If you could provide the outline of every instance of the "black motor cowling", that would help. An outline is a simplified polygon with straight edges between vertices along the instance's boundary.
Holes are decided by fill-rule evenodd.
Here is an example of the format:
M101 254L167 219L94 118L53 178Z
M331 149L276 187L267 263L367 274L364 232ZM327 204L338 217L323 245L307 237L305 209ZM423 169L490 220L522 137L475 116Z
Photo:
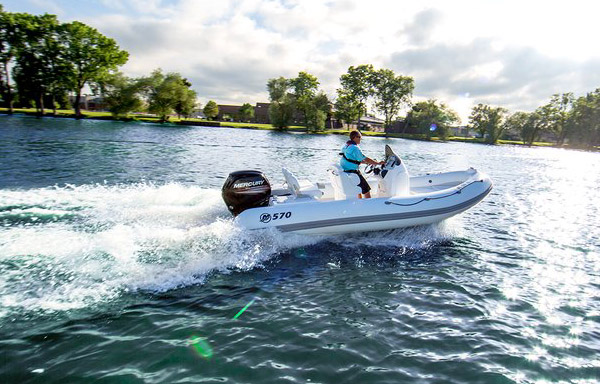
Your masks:
M222 188L222 197L231 213L236 216L246 209L265 206L268 206L271 193L271 185L262 172L253 170L245 170L230 173Z

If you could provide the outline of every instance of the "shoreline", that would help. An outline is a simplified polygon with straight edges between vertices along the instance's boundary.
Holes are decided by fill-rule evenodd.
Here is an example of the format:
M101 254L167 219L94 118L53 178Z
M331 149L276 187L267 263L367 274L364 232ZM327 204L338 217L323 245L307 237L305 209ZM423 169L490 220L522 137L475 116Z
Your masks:
M345 130L326 129L326 130L313 132L309 131L303 126L292 126L284 130L280 130L269 124L243 123L214 121L198 119L188 119L174 118L168 121L162 122L157 117L141 114L119 118L115 118L108 112L97 112L87 111L82 113L82 119L93 120L130 122L139 122L185 126L199 126L257 130L269 130L273 131L323 135L324 134L347 135L349 131ZM362 131L363 135L375 137L394 138L399 138L409 140L446 143L447 142L458 142L472 144L494 145L485 142L481 139L456 136L448 137L445 141L435 137L427 139L424 134L411 134ZM32 109L15 108L13 114L9 113L7 108L0 108L0 114L7 115L22 115L36 117L69 118L73 119L77 118L74 112L70 110L57 110L56 114L49 110L40 116L38 112ZM530 147L547 147L560 149L579 150L594 152L600 152L600 147L587 149L564 146L557 146L556 144L547 142L534 142ZM511 145L528 147L529 146L521 141L499 140L496 145Z

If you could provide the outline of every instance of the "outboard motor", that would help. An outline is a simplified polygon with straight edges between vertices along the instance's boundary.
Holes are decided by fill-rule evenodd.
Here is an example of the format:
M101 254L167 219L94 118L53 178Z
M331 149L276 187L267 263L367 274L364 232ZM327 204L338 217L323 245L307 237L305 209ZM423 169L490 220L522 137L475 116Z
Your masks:
M254 170L243 170L230 173L222 188L222 197L231 213L235 216L239 215L243 211L250 208L268 206L271 193L271 185L262 172Z

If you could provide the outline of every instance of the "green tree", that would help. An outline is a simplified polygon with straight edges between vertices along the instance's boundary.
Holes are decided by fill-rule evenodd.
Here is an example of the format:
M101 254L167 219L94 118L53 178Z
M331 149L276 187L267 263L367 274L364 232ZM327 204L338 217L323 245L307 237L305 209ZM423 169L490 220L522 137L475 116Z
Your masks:
M407 119L412 126L416 127L418 132L426 135L427 139L431 139L434 134L442 139L446 139L451 125L460 123L460 119L457 113L448 107L443 102L438 104L434 98L426 101L416 103L408 114Z
M505 128L504 122L508 111L504 108L500 107L493 107L479 103L477 106L473 107L469 120L469 126L477 131L482 138L483 136L488 144L495 144L502 134L502 133Z
M108 74L117 70L118 66L125 64L128 59L128 53L120 49L114 40L103 35L95 29L80 22L76 21L64 25L63 32L61 35L62 43L65 48L65 59L73 65L73 71L71 76L72 90L76 93L75 102L75 113L79 118L81 114L79 103L81 98L81 92L85 84L100 83L105 79Z
M534 111L528 114L526 122L522 125L521 130L521 135L523 142L529 146L531 146L534 142L539 140L540 135L543 131L547 129L549 119L547 118L548 112L548 107L539 107Z
M43 99L44 93L45 61L41 51L41 47L45 32L37 16L24 13L14 14L16 33L18 37L19 41L16 47L16 55L15 66L12 72L17 87L18 93L21 99L33 100L39 113L43 114L44 110Z
M267 88L269 96L271 102L279 102L288 94L290 86L289 80L283 77L273 78L268 80L267 84Z
M565 93L561 94L554 94L549 102L546 106L548 120L548 129L556 135L557 139L557 145L563 145L564 142L567 135L567 121L569 117L569 113L573 106L574 98L573 93Z
M295 103L296 109L300 112L303 117L305 126L309 127L316 122L315 118L318 115L316 107L314 104L314 100L319 84L318 79L313 75L303 72L299 72L298 77L288 80L295 97Z
M504 133L507 133L511 136L518 136L522 137L522 133L528 130L527 126L530 122L530 114L526 112L518 111L512 114L506 118L504 125Z
M14 96L12 90L10 71L10 65L16 55L16 47L19 41L19 38L16 29L16 22L13 14L3 10L3 7L0 3L0 63L1 67L0 78L0 92L5 105L9 108L9 113L13 114L13 104Z
M44 98L49 96L52 107L56 113L56 99L64 99L69 88L69 79L74 67L64 57L65 50L60 41L60 35L62 31L62 27L55 16L46 14L39 16L24 14L15 14L16 28L20 41L17 47L16 63L13 73L21 98L33 98L40 114L44 113Z
M485 122L487 117L487 111L489 108L489 106L479 103L479 104L473 107L469 119L469 128L474 129L479 135L482 139L485 135L486 131L486 126Z
M192 85L186 78L181 78L181 85L177 93L177 100L174 106L175 111L180 118L182 116L188 118L196 110L197 106L197 94L194 90L190 89Z
M331 111L331 104L326 95L318 90L319 81L316 77L305 72L299 72L298 77L290 79L282 77L270 79L267 83L271 104L269 111L270 118L273 125L280 129L288 127L293 120L295 116L301 116L308 131L318 131L324 129L327 116Z
M293 119L295 110L296 101L294 95L290 92L291 84L289 80L283 77L273 78L268 80L267 85L270 101L269 114L270 120L272 125L281 130L289 126Z
M239 115L241 120L245 122L248 122L254 118L255 113L254 108L251 104L245 102L239 110Z
M187 115L191 114L196 103L196 93L190 89L191 84L178 73L171 73L163 74L161 69L156 69L149 77L138 80L148 105L148 111L157 115L162 122L169 120L169 115L175 112L180 115Z
M576 99L567 122L568 130L567 136L570 145L591 149L595 146L600 146L600 88L597 88L596 90Z
M218 106L215 101L210 100L205 106L203 110L203 112L208 119L214 119L218 116L219 112Z
M375 84L374 88L375 104L376 108L385 115L385 126L389 128L402 107L410 105L410 98L414 89L414 82L412 77L397 75L391 70L387 69L380 69L374 73Z
M293 95L287 94L278 101L272 102L269 108L269 117L272 125L277 128L281 130L285 129L290 125L293 120L295 112L295 101Z
M332 105L328 98L324 92L320 92L313 96L309 105L306 111L306 124L308 131L314 132L324 130L327 118L331 113Z
M101 91L104 101L107 105L109 110L114 117L125 116L131 112L140 110L143 106L143 102L140 95L143 84L141 81L126 77L123 73L118 72L107 77L103 83Z
M360 113L360 104L352 97L343 92L338 92L338 96L334 104L335 111L334 116L339 120L343 120L346 124L350 124L354 121L358 120Z
M367 102L369 98L375 94L376 74L375 70L372 64L367 64L365 65L360 65L356 67L352 66L348 67L348 72L340 77L341 88L338 91L338 95L343 95L343 97L347 99L350 104L354 104L358 106L358 125L360 129L360 118L366 114L367 110Z

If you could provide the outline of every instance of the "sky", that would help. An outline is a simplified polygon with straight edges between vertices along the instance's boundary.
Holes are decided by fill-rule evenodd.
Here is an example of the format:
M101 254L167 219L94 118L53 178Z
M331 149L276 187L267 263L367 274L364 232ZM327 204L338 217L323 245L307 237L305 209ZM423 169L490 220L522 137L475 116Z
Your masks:
M481 103L504 107L512 111L530 111L548 102L552 94L570 92L579 97L600 87L600 49L597 20L600 10L600 2L576 0L565 1L511 0L396 1L386 0L218 0L0 0L7 12L53 13L63 22L78 20L96 28L103 34L116 40L120 47L130 53L129 62L120 69L127 75L134 77L148 75L157 67L166 72L179 72L191 82L202 104L214 99L218 104L269 102L266 87L268 79L282 76L290 79L303 70L319 78L321 88L333 99L340 85L339 78L352 66L371 63L377 68L391 68L397 75L412 76L415 82L413 102L434 98L458 112L466 125L472 106Z

